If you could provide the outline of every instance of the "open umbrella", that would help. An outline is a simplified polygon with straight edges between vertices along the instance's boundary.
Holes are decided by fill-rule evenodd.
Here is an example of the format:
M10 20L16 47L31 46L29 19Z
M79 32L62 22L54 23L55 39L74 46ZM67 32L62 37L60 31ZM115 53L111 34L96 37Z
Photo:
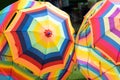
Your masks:
M79 46L81 45L76 45L76 49L75 51L77 58L77 62L80 70L86 78L86 79L91 80L108 80L112 79L113 80L113 79L118 80L120 79L120 75L119 75L120 73L116 65L110 61L105 59L106 58L102 57L101 53L97 50L89 47Z
M20 66L12 62L4 61L0 61L0 79L3 80L39 80L41 79L37 79L39 78L33 74L28 70L23 67Z
M69 16L64 12L47 2L41 2L39 7L30 8L17 11L13 19L8 27L5 32L5 35L9 43L12 54L13 60L14 62L24 66L33 72L34 74L39 75L50 72L52 72L55 70L64 69L64 68L69 60L69 56L72 55L73 55L74 43L73 33L74 31L70 22Z
M120 0L105 0L100 8L90 19L89 21L90 21L91 28L93 41L92 42L92 46L97 49L101 52L108 58L114 62L115 64L119 65L120 63L120 26L119 28L120 24L119 22L120 16L120 6L119 8L120 4L119 5L120 1Z

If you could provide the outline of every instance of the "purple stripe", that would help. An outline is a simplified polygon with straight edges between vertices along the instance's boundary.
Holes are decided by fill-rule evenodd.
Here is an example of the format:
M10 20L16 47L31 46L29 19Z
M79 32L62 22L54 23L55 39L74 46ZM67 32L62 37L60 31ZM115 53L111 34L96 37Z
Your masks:
M91 71L95 74L99 76L95 77L96 80L97 77L101 77L101 79L108 80L109 79L105 73L103 72L102 71L102 76L100 76L99 71L100 70L89 63L81 60L76 60L78 61L78 65L79 64L87 67L83 67L85 68L89 71Z
M87 64L87 62L80 60L77 59L77 62L81 64Z
M120 10L118 7L113 14L107 19L109 19L110 29L111 33L112 32L119 37L120 37L120 31L115 28L114 20L115 16L119 14Z

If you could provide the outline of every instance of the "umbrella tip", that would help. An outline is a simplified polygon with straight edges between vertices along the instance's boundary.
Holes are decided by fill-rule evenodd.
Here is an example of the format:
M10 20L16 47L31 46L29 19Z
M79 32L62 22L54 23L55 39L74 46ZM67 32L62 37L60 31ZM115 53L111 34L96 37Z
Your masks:
M46 37L51 37L52 35L52 31L48 29L46 31L45 29L45 33L44 31Z

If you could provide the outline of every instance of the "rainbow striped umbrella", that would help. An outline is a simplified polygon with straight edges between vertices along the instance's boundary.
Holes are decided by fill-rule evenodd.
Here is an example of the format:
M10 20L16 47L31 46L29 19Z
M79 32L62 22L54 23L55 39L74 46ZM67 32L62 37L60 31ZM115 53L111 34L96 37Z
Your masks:
M91 26L92 36L92 46L97 49L101 52L108 58L117 65L119 65L120 63L120 21L119 23L120 15L120 6L119 8L120 4L119 5L120 1L120 0L107 0L103 1L103 4L97 12L91 17L89 21Z
M76 52L77 58L77 62L81 73L83 73L83 75L87 78L85 79L92 80L112 80L116 79L114 80L118 80L120 79L120 75L119 75L120 73L116 65L110 61L105 59L98 50L94 49L90 47L80 46L81 45L76 45L75 54Z
M18 65L12 62L4 61L0 61L0 79L3 80L40 80L38 77L33 74L28 70L22 67L21 67Z
M8 43L4 34L3 34L6 29L9 25L13 17L16 13L17 10L28 8L33 7L39 5L37 4L40 4L35 1L25 0L27 1L18 1L14 3L11 5L10 5L2 10L0 12L0 59L3 60L12 60L11 57L12 59L10 49Z
M49 3L47 2L40 2L40 5L38 6L26 9L18 10L14 15L12 18L12 20L9 25L5 32L5 35L7 39L10 46L11 51L13 59L14 62L24 66L25 67L32 71L34 74L38 75L42 75L46 73L53 72L56 70L64 69L65 67L68 63L67 63L69 60L69 56L72 56L73 54L74 44L74 40L73 36L74 30L71 24L68 14L55 7Z
M114 24L115 26L117 22L116 18L118 19L119 17L114 18L113 20L113 14L118 8L118 6L114 5L117 3L112 1L119 1L117 0L104 0L106 1L101 1L95 4L91 9L85 16L76 38L76 45L75 52L77 56L77 62L79 66L80 70L88 80L90 79L95 80L108 80L113 79L120 80L119 71L116 64L119 64L119 46L117 46L119 42L119 38L116 36L115 38L115 33L113 37L113 34L116 29L112 27L112 28L113 29L107 28ZM112 19L114 23L109 22L111 21ZM112 17L108 17L111 15ZM113 10L114 9L116 10ZM119 27L118 28L119 30ZM119 33L118 34L119 36ZM102 41L104 42L101 42ZM112 52L113 51L115 52Z

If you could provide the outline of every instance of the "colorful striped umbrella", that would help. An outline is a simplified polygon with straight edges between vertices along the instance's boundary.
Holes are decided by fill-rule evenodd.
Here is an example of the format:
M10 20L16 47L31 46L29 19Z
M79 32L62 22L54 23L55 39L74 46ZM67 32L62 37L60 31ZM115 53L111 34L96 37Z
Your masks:
M101 1L95 4L91 9L85 16L76 38L76 45L75 52L77 56L77 62L79 66L80 70L88 80L108 80L112 79L119 80L120 78L119 73L120 73L116 65L117 64L119 64L118 60L119 58L119 46L116 45L116 41L117 41L120 39L116 37L110 34L113 32L114 34L114 29L117 30L114 28L113 27L110 31L109 28L110 26L115 23L116 26L116 18L113 19L113 15L112 17L109 17L109 15L112 15L114 11L112 8L114 5L114 9L117 7L119 7L114 4L113 3L111 7L110 4L114 2L111 0L104 0L106 1ZM114 20L112 24L110 21L111 19ZM115 0L113 1L117 1L119 0ZM109 2L109 5L105 5L108 4ZM109 7L109 8L106 7L110 6ZM112 11L113 11L113 12L109 12ZM111 42L112 40L112 44ZM112 49L111 47L112 45ZM108 50L108 54L107 52ZM114 52L112 52L113 50ZM115 54L113 53L115 52ZM116 54L116 58L115 56ZM106 14L103 14L104 13ZM119 30L119 27L118 28ZM119 36L119 33L118 34ZM104 42L101 42L102 41ZM109 57L110 56L112 57Z
M13 4L8 6L2 10L0 12L0 59L3 60L12 60L12 58L10 50L8 43L4 34L3 34L6 29L10 24L11 21L13 17L16 13L16 11L21 10L19 9L24 9L36 6L40 5L38 2L34 1L27 0L25 1L21 0L23 1L18 1L14 3Z
M12 62L4 61L0 61L0 79L3 80L39 80L41 79L37 79L39 78L33 74L28 70L22 67L21 67L18 65Z
M80 70L86 78L86 79L91 80L118 80L120 79L120 75L119 75L120 73L116 65L110 61L105 59L106 58L102 57L101 53L97 50L90 47L86 47L78 45L76 45L76 49L75 52L77 56L77 62Z
M42 75L49 72L54 72L52 71L57 70L64 69L67 64L68 64L70 54L71 55L73 55L74 44L74 40L73 36L74 30L72 27L69 16L64 12L47 2L40 2L40 5L38 6L27 9L19 10L16 12L12 18L12 20L9 25L5 32L5 35L7 39L10 46L11 51L13 59L14 62L19 64L22 65L30 70L35 74L38 75Z
M92 33L92 37L93 41L92 42L92 46L97 49L101 52L108 58L117 65L119 65L120 63L120 21L119 23L120 16L120 6L119 8L120 4L119 5L120 1L120 0L107 0L103 1L103 4L97 12L91 17L89 21L90 21L91 29Z

